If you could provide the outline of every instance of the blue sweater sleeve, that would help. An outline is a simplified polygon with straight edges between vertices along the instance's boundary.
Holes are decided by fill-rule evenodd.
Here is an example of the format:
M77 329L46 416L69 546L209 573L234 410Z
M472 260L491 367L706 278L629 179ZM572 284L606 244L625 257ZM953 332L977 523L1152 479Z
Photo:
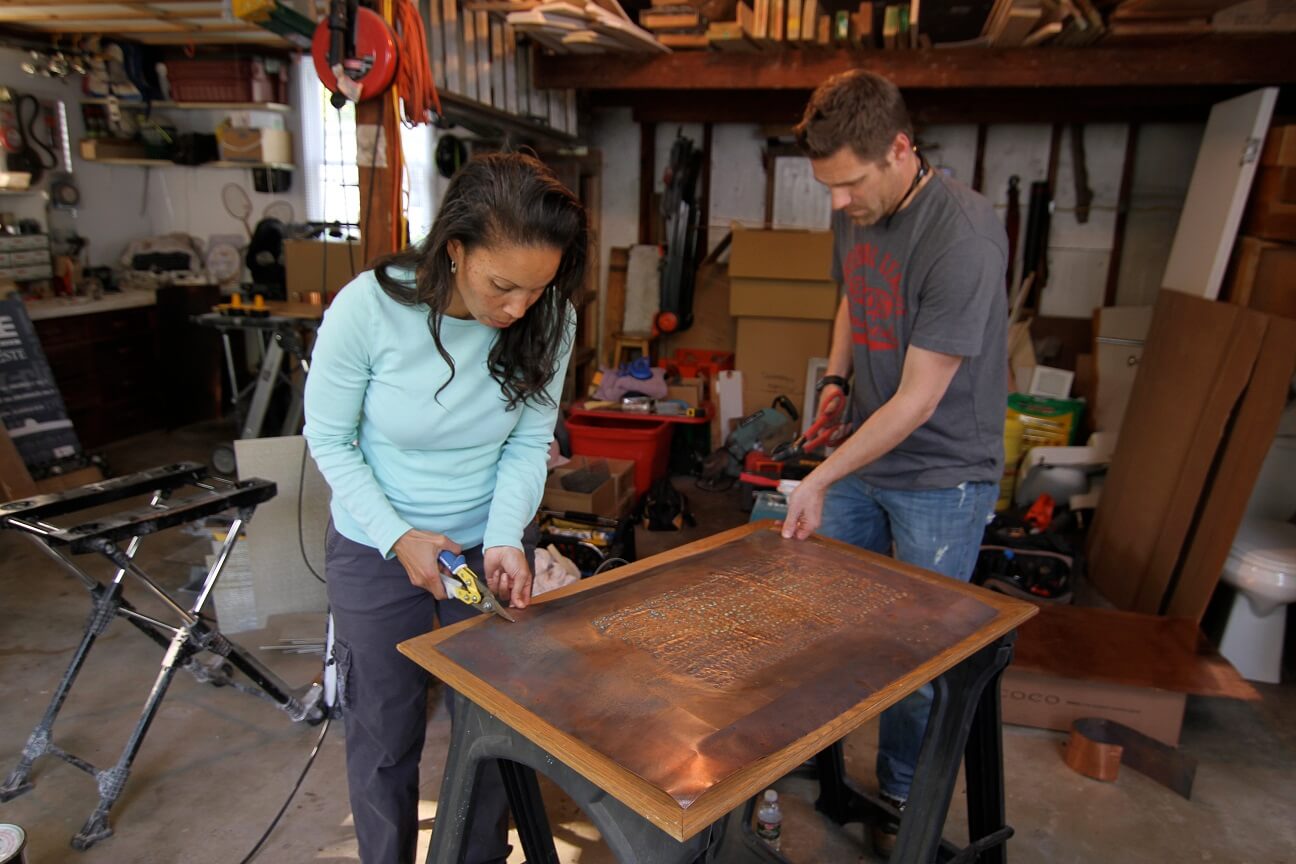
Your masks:
M311 367L305 387L305 435L312 455L337 500L356 521L384 556L390 557L393 544L412 527L396 512L377 482L358 445L359 423L365 396L372 375L371 354L373 320L372 293L378 290L371 273L365 273L339 293L327 312L312 352Z
M499 462L495 489L483 540L483 547L504 546L522 548L521 540L524 529L534 516L541 502L546 477L550 443L553 439L563 387L574 343L576 320L574 307L569 304L557 369L546 390L552 404L542 405L529 401L520 408L522 416L503 446Z

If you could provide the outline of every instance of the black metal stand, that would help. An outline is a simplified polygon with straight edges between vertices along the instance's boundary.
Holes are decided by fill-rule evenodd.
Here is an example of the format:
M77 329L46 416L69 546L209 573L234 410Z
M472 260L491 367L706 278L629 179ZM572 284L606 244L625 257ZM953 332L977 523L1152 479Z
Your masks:
M908 804L903 814L856 788L846 776L842 745L838 741L815 758L821 791L815 807L839 824L850 822L879 823L899 818L900 831L891 861L901 864L928 864L934 862L1006 864L1005 844L1014 831L1005 822L999 679L1011 656L1016 633L1009 633L932 681L935 695ZM686 844L678 842L458 693L460 702L439 804L439 817L429 851L428 864L458 864L477 763L486 758L501 759L515 820L528 864L547 864L558 861L534 773L537 769L555 781L589 816L622 864L737 864L741 862L790 863L758 838L752 827L756 798ZM942 834L960 765L966 759L970 845L960 849L943 840Z
M113 834L107 817L128 779L132 765L177 668L186 667L200 682L231 687L270 699L297 721L320 722L323 718L319 684L295 693L245 650L226 639L202 612L244 525L258 504L274 496L275 484L259 479L236 483L208 478L203 467L195 463L180 463L59 493L0 505L0 528L19 530L85 585L92 598L92 609L82 637L42 717L28 739L16 767L0 787L0 802L11 800L34 787L30 779L34 762L43 755L53 755L96 778L100 802L72 841L73 848L84 849ZM103 770L52 743L52 726L96 640L119 615L167 650L138 720L114 766ZM133 562L142 536L232 509L237 512L195 602L186 610ZM125 575L137 578L181 620L177 627L139 613L122 595ZM151 492L151 503L145 507L62 528L48 520ZM118 567L112 583L103 584L73 565L56 547L66 547L73 555L96 551ZM213 664L199 663L194 655L206 650L220 658ZM235 668L255 684L254 688L243 686L230 677ZM199 493L178 498L174 493L185 485L199 488ZM118 543L128 539L125 551Z

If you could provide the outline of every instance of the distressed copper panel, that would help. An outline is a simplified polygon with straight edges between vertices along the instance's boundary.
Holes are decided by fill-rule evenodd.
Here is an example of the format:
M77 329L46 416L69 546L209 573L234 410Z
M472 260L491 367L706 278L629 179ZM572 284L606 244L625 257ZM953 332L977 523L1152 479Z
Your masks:
M434 649L538 717L667 792L683 809L722 779L808 735L996 619L996 610L967 594L903 574L880 558L814 541L784 541L773 531L758 531L737 540L596 589L582 592L518 612L518 624L493 621L450 635Z

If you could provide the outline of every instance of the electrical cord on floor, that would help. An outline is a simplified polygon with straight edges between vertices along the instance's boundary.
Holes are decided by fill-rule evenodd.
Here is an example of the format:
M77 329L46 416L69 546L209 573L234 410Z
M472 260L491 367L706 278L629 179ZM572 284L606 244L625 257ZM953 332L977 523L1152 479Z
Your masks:
M299 481L297 507L299 548L304 564L315 579L322 584L327 584L325 579L318 573L312 565L308 556L304 542L304 484L305 470L309 454L309 446L303 439L303 450L299 472Z
M598 565L598 567L593 571L592 576L597 576L611 565L619 562L619 565L628 565L630 562L624 558L616 557L606 559Z
M320 734L297 780L283 804L251 851L241 860L240 864L249 864L259 853L267 840L276 827L299 790L313 763L320 749L331 724L331 716L326 715Z

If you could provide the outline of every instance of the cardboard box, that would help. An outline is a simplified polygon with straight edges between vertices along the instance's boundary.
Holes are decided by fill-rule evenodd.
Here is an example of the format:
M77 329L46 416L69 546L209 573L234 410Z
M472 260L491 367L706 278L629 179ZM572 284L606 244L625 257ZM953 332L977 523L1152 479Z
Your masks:
M667 399L682 401L691 407L698 407L703 401L710 401L708 379L702 378L682 378L677 384L667 384Z
M831 320L835 317L839 302L839 288L833 281L732 278L730 284L729 315L736 316Z
M746 278L821 281L832 281L833 235L829 232L816 232L800 230L760 230L734 229L728 276Z
M1171 746L1178 746L1187 696L1181 693L1068 678L1015 668L1010 665L1001 678L1002 719L1005 723L1068 732L1073 721L1085 717L1099 717L1117 721Z
M360 243L328 242L313 240L286 240L284 244L284 255L287 297L291 301L306 302L311 292L317 292L329 299L366 267Z
M293 163L291 132L279 129L254 129L229 126L220 126L216 132L220 158L224 161L233 161L259 163Z
M1230 302L1268 313L1296 318L1296 246L1268 241L1252 237L1240 237L1234 255L1233 267L1227 295Z
M541 506L548 509L580 512L612 517L621 516L627 498L632 507L635 495L634 478L635 463L630 460L581 456L577 455L567 464L551 471L547 479ZM576 492L563 489L562 478L588 466L592 463L605 463L608 470L608 479L592 492Z
M1278 166L1291 167L1296 166L1296 124L1271 127L1267 135L1260 162L1261 166Z
M1258 169L1249 198L1241 233L1273 241L1296 242L1296 168L1265 167Z
M769 405L777 395L787 396L799 410L804 401L807 362L812 358L827 356L832 328L832 321L771 318L739 318L737 334L736 368L743 373L743 411L747 414Z
M1076 718L1095 717L1115 720L1173 746L1178 742L1187 695L1253 700L1260 696L1206 641L1195 621L1099 608L1048 604L1040 606L1039 614L1020 625L1013 659L1000 682L1004 722L1065 731Z
M81 158L90 161L110 159L143 159L148 157L147 149L143 143L137 141L99 138L81 140L79 146Z

